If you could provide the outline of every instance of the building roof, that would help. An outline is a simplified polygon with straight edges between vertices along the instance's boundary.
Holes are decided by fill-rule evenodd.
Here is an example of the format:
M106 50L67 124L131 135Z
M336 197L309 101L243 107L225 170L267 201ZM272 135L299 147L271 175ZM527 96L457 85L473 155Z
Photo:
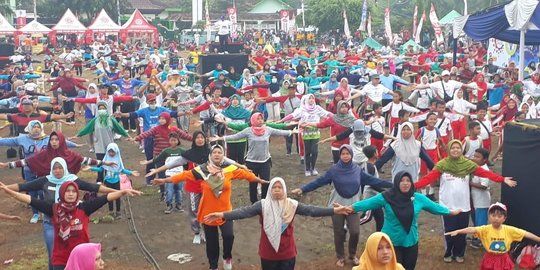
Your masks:
M279 13L237 13L237 22L248 21L275 21L280 20ZM192 13L174 13L169 15L168 20L173 21L187 21L192 22ZM209 13L211 21L216 21L223 14L219 13Z
M150 12L151 13L159 13L166 9L167 7L166 5L158 1L152 0L129 0L130 3L133 9L137 9L145 12L142 13Z
M280 0L263 0L257 4L253 8L249 13L276 13L282 10L292 10L293 8L289 5Z

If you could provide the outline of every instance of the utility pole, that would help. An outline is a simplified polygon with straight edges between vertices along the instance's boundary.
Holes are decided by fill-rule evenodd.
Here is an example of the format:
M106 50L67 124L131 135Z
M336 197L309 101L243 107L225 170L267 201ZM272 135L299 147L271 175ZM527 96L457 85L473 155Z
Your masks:
M120 5L120 0L118 0L116 1L117 7L117 17L118 25L122 26L120 25L122 25L121 22Z
M302 0L301 4L302 16L302 20L303 28L304 30L302 31L305 31L305 9L304 0Z
M34 16L34 20L37 20L37 0L33 0L33 8Z

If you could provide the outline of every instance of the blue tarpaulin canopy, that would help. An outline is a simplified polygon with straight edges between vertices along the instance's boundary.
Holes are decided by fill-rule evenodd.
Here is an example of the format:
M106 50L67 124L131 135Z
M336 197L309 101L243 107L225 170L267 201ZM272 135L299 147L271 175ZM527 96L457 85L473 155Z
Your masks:
M481 41L493 38L515 44L520 44L520 59L523 59L524 53L524 45L540 45L540 6L538 0L515 0L505 4L493 7L483 11L470 15L459 17L455 19L453 27L453 35L455 39L463 32L472 39ZM523 70L523 61L520 61L520 70Z

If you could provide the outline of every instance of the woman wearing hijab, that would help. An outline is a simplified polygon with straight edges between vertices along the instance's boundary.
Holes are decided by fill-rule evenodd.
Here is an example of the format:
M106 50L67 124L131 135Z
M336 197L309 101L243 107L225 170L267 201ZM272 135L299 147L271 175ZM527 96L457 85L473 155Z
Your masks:
M105 186L113 189L120 190L120 174L139 176L139 173L136 171L132 171L125 168L123 162L121 155L120 149L116 143L110 143L107 147L105 157L103 158L103 162L113 162L117 165L113 166L104 165L97 167L90 167L88 166L82 169L84 172L89 170L104 174L104 182ZM108 202L109 213L112 217L119 218L121 217L120 211L121 205L121 200L119 199L115 201L116 205L116 211L114 211L114 207L113 202Z
M433 92L430 88L425 86L429 86L429 79L427 75L422 75L420 82L422 82L416 86L418 86L410 95L407 99L408 100L415 99L413 98L417 97L416 106L420 111L424 112L428 111L430 107L430 103L433 98Z
M345 100L343 92L339 90L336 90L332 101L327 107L327 109L330 113L335 114L337 113L338 109L338 105L339 101Z
M85 123L88 124L96 115L97 111L97 107L95 103L90 103L88 104L84 104L84 111ZM85 95L85 99L94 98L95 98L99 97L99 93L97 89L97 85L93 83L90 83L87 90ZM94 152L94 148L93 146L94 142L93 133L89 133L88 136L87 144L91 147L89 152ZM80 107L81 105L82 104L77 105Z
M406 270L401 264L397 262L396 255L392 242L389 237L385 233L379 232L375 232L369 236L366 242L365 249L361 256L359 266L353 268L352 270Z
M242 100L240 96L235 94L230 97L228 107L223 110L221 114L225 117L225 121L234 124L242 124L249 120L251 112L247 110L243 107L241 102ZM227 143L228 157L237 162L243 165L244 161L246 148L247 138L243 138L236 141L228 141Z
M86 125L83 129L79 131L76 137L81 137L86 135L93 134L93 141L91 145L94 150L96 155L96 159L103 160L106 155L108 145L114 142L115 133L125 137L129 137L127 131L121 126L113 115L108 112L106 101L98 101L96 105L97 109L96 116L91 120ZM98 172L97 183L102 183L104 179L104 172Z
M454 113L457 115L458 119L451 122L453 134L453 138L461 140L467 135L467 120L470 114L470 110L476 110L477 106L469 102L463 98L463 89L457 89L452 100L446 103L446 107L450 109Z
M448 157L440 160L430 172L415 183L415 188L420 189L439 180L440 181L439 196L439 203L444 206L450 209L460 209L462 212L457 215L443 217L445 232L466 228L468 226L470 211L470 194L469 177L465 177L472 174L480 177L487 178L495 182L504 183L513 188L518 184L509 177L504 177L483 169L473 162L463 156L463 146L461 141L457 140L453 140L448 143ZM446 246L444 257L444 262L450 262L454 259L459 263L463 263L466 244L466 239L464 234L456 237L445 236Z
M101 248L101 244L93 243L83 243L75 247L71 252L66 265L65 270L103 270L105 265L105 264L102 258Z
M357 118L353 116L350 110L350 105L346 101L342 100L337 103L337 109L336 113L332 116L325 119L320 122L316 123L305 123L305 126L314 127L320 129L330 127L330 135L334 136L346 131L348 128L352 127L354 122ZM345 144L349 144L349 137L340 140L332 141L331 148L334 164L336 164L339 160L339 148Z
M299 120L299 124L301 125L305 123L318 123L321 118L326 118L332 114L316 104L315 97L313 94L308 94L302 97L300 108L296 109L293 113L286 116L278 122L285 122L293 120ZM320 137L320 132L318 128L314 127L308 127L303 129L302 136L304 146L305 176L319 175L315 167L318 155L318 144Z
M248 149L246 157L246 166L256 175L262 179L270 179L271 163L270 147L269 140L271 136L289 136L298 131L294 130L278 130L264 125L264 119L262 113L254 113L250 119L251 126L235 134L211 139L212 140L223 140L227 142L231 141L235 141L246 137L248 141ZM258 200L257 187L257 183L250 182L249 187L250 200L253 204ZM266 196L268 188L268 184L262 184L262 197Z
M418 179L418 173L420 169L420 162L419 158L424 161L429 169L433 168L434 164L430 157L422 146L420 142L415 139L414 135L414 127L410 122L406 122L399 126L398 139L393 141L381 157L377 161L375 164L376 168L380 171L383 165L394 157L394 160L392 170L392 178L396 176L398 172L405 171L411 175L413 180Z
M391 182L382 180L368 174L353 162L353 148L346 144L341 146L340 151L340 161L332 166L325 174L303 186L303 187L292 190L292 194L299 195L313 191L321 187L331 184L333 188L332 189L329 200L329 207L336 203L343 205L350 205L355 202L360 200L360 196L362 192L362 186L369 185L375 188L390 188L393 186ZM354 265L358 265L358 260L356 253L360 232L360 220L358 214L346 215L337 214L332 217L332 221L334 233L334 242L337 259L336 265L342 268L345 264L345 253L344 246L347 230L343 229L346 222L350 236L348 241L349 245L349 258Z
M19 201L25 203L32 205L45 214L51 217L54 227L54 242L52 254L52 270L64 269L70 254L73 248L82 243L88 243L90 238L88 226L90 220L89 216L109 201L115 200L125 195L140 195L141 192L133 190L116 191L89 201L79 203L79 186L73 181L66 181L60 187L58 193L59 198L57 203L46 200L37 200L28 195L14 191L9 188L0 182L0 188L9 195Z
M296 215L316 217L329 216L336 214L348 214L344 207L340 205L336 205L332 208L323 208L304 204L287 197L287 188L284 180L279 177L275 177L270 181L269 190L265 198L250 206L245 207L228 212L219 212L208 214L203 219L208 222L220 220L234 220L248 218L259 215L262 229L259 245L259 254L261 258L261 268L264 270L272 270L276 269L285 270L294 270L297 253L294 235L294 229L293 222Z
M91 184L79 179L76 175L70 174L65 159L58 157L52 160L49 166L50 170L47 176L40 177L30 182L26 182L21 184L16 184L8 185L7 188L17 192L30 192L43 191L43 199L52 203L58 202L60 186L67 181L73 181L83 190L90 192L109 193L117 191L103 185ZM45 213L43 220L43 237L47 249L49 261L49 266L51 266L51 258L53 247L54 232L51 220L51 216Z
M27 166L36 177L44 176L49 174L50 165L54 158L59 157L63 158L67 163L68 172L76 174L80 171L82 165L109 165L111 166L116 165L112 162L105 162L87 157L83 157L78 153L68 149L67 142L64 136L61 132L53 131L50 135L48 144L46 148L30 157L20 160L7 163L0 163L0 168L19 168Z
M231 198L232 192L232 180L244 179L250 182L261 183L269 183L259 178L252 173L244 169L241 169L233 165L224 165L225 157L223 147L216 143L210 150L210 154L206 163L194 168L164 179L154 179L153 185L162 185L165 183L177 183L181 181L193 182L200 181L201 183L202 195L198 211L198 221L203 224L206 240L206 252L211 269L217 269L219 258L219 236L218 229L221 230L223 242L223 256L224 260L223 264L225 269L232 269L232 249L234 240L233 223L221 220L210 222L203 221L205 216L211 213L228 211L232 210Z
M456 215L462 211L456 210L450 211L445 207L433 202L429 198L422 194L416 192L413 182L414 179L409 172L404 171L400 171L395 174L393 188L368 199L356 202L351 206L354 213L383 208L384 210L384 224L381 232L388 234L393 243L396 250L397 257L397 261L403 265L406 270L414 270L418 255L418 242L419 238L418 229L418 217L421 211L424 210L436 215Z

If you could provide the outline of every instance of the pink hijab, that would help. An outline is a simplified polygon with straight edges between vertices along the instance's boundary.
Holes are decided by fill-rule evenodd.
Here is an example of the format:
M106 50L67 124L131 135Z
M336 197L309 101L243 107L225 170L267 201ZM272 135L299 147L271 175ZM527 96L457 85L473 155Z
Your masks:
M256 113L254 113L250 118L251 129L254 135L255 134L257 136L261 136L265 134L266 129L265 129L264 125L260 127L257 126L257 120L260 115L262 118L262 114L258 112Z
M101 252L101 244L91 243L84 243L78 245L72 250L66 265L65 270L95 270L96 264L96 256L98 252Z

